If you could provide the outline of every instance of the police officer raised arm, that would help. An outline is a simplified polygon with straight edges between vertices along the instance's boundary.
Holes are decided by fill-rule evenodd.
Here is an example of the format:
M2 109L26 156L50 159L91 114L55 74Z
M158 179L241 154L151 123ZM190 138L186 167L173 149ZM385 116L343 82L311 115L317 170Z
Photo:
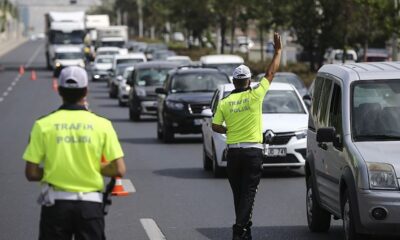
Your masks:
M241 65L234 70L233 77L233 82L235 89L226 97L220 101L214 114L212 125L213 131L227 135L227 172L229 181L233 194L236 219L233 228L233 240L252 240L251 229L252 224L251 219L254 202L255 197L262 173L263 152L262 119L262 103L274 76L279 67L281 59L281 52L282 46L279 34L274 33L274 44L275 52L272 61L266 70L265 76L257 87L253 88L250 87L251 72L247 66Z
M91 112L85 107L88 83L87 72L81 67L68 67L61 70L59 78L59 93L63 101L62 106L57 110L37 120L32 129L29 143L22 158L26 161L25 174L28 181L41 181L42 189L38 202L42 205L40 221L39 240L72 239L98 240L105 239L104 227L103 198L102 192L104 188L103 176L116 177L125 175L124 155L116 133L110 121ZM101 163L102 158L106 159L108 163Z

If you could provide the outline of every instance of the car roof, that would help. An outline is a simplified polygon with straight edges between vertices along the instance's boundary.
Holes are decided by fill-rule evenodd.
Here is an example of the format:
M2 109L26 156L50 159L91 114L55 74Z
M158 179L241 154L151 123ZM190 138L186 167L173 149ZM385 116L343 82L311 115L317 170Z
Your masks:
M200 62L201 62L204 64L215 64L234 63L240 63L238 64L244 63L244 59L241 57L237 55L220 54L218 55L207 55L200 58Z
M203 73L201 72L210 73L220 73L225 75L225 73L224 73L219 70L215 68L210 68L192 67L188 67L182 66L176 70L176 73L179 74L196 73Z
M121 54L115 55L115 59L134 59L141 58L139 59L145 58L145 55L142 53L131 53L127 54Z
M100 47L96 50L99 51L118 51L121 49L117 47Z
M329 64L322 66L318 72L318 74L330 74L335 76L343 80L344 82L349 83L356 81L363 80L380 80L395 79L399 79L400 71L400 62L370 62L368 63L358 63L336 64Z
M81 47L77 46L72 46L74 45L69 46L67 45L65 46L59 46L55 48L55 52L82 52L82 51Z
M135 69L155 68L165 67L168 68L174 68L179 66L179 64L173 62L165 61L149 61L151 62L147 62L135 63Z

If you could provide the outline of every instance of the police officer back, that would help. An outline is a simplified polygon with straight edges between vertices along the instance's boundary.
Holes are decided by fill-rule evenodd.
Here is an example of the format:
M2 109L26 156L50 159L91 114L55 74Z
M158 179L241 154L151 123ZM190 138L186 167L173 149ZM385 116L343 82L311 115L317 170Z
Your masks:
M253 207L255 197L262 172L263 153L262 136L262 106L263 100L268 90L275 73L279 67L281 55L281 42L279 34L274 33L274 42L275 52L271 63L266 70L265 77L261 80L259 85L253 89L250 86L251 71L247 66L242 65L235 69L233 75L233 83L235 87L234 91L229 95L219 102L213 120L212 129L216 132L226 134L227 138L227 169L228 177L233 194L235 210L236 220L233 226L233 239L238 240L243 239L248 240L252 239L251 232L251 218ZM222 125L225 123L226 127Z
M88 77L86 71L79 67L68 67L63 69L59 77L59 93L63 101L62 106L57 110L37 120L34 124L30 136L30 140L22 159L26 160L25 176L30 181L41 181L42 189L38 202L42 205L40 221L39 240L67 239L84 240L100 240L105 239L104 228L103 199L101 191L104 187L103 176L122 176L126 173L122 150L116 134L110 121L88 111L85 106L85 98L87 94ZM102 156L106 159L107 163L101 163Z

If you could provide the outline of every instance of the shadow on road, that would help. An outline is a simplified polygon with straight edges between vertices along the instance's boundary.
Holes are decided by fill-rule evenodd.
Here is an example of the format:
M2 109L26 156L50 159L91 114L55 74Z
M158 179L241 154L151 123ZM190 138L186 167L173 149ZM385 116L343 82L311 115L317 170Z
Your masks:
M338 240L343 239L343 231L340 226L336 226L332 227L328 233L312 233L308 230L307 226L269 226L267 227L253 227L252 230L253 239L268 240ZM201 228L196 230L206 237L211 240L230 240L231 238L232 232L231 228Z
M122 138L118 140L121 141L119 142L134 144L157 144L160 142L155 138ZM114 121L113 119L112 121Z
M171 177L183 179L208 179L213 178L211 174L212 173L206 172L200 168L169 168L171 169L166 169L154 171L152 172L157 175Z
M263 178L272 178L270 179L277 178L295 178L304 177L304 171L300 170L285 169L281 169L277 168L279 169L264 169L263 172Z

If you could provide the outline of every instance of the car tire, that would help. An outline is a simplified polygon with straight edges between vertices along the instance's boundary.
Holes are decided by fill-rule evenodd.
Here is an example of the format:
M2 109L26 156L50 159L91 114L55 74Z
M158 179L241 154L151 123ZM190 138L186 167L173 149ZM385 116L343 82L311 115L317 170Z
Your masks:
M342 210L343 222L343 226L345 238L345 240L358 240L365 239L365 236L361 236L363 235L357 233L356 231L355 224L355 220L354 216L353 205L350 198L350 194L348 189L347 188L344 192L344 197Z
M119 99L118 100L118 105L121 107L125 107L127 104L123 102Z
M313 232L326 232L329 230L331 221L331 214L320 206L315 195L315 188L314 186L312 177L311 176L307 178L306 206L307 218L307 220L309 229Z
M217 158L215 148L213 143L212 148L213 152L212 165L212 171L215 178L219 178L223 177L225 172L225 168L219 166L217 162Z
M159 140L163 140L163 133L160 122L159 123L159 119L157 119L157 139Z
M129 116L130 120L135 121L140 121L140 113L137 112L132 110L130 106L129 111Z
M203 144L203 168L205 171L209 171L212 170L213 166L211 165L213 164L212 159L208 156L204 146L204 142Z
M174 134L173 129L170 128L165 120L164 121L162 127L162 133L163 131L162 138L164 143L170 143L174 141Z

